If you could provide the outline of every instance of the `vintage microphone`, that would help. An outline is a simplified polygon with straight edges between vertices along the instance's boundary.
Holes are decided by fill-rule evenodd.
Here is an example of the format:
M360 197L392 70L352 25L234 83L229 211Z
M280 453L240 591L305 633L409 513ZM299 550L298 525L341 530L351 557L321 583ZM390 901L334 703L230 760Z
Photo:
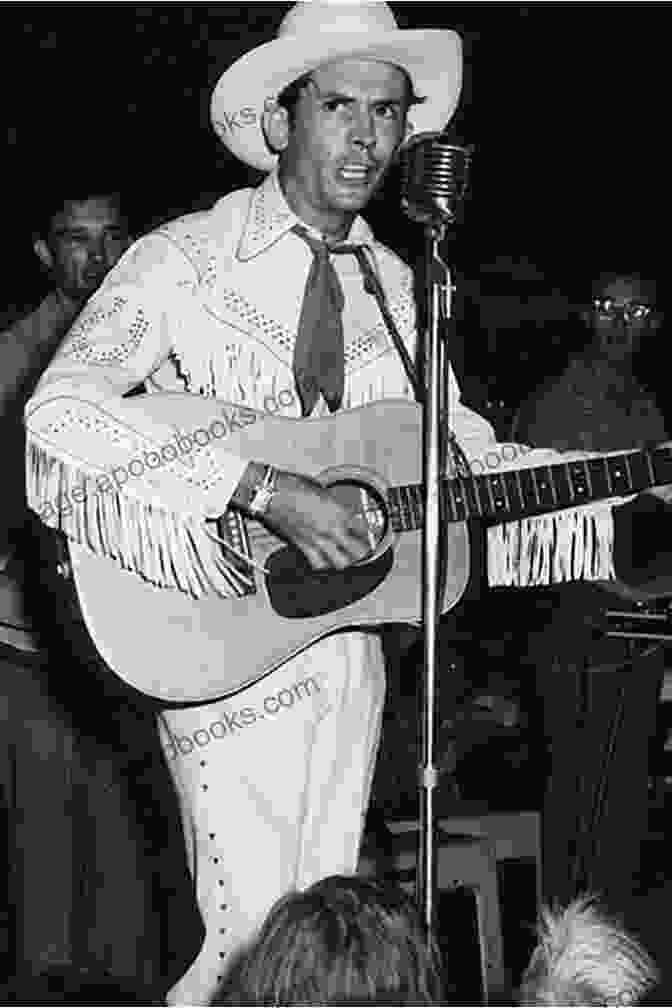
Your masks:
M447 559L446 544L441 535L441 486L446 468L447 455L448 381L446 341L453 288L449 270L439 253L439 244L444 240L448 226L454 223L458 204L466 190L471 150L451 143L446 133L421 133L408 143L402 152L402 210L412 221L424 225L426 244L426 327L423 336L424 413L423 424L423 476L424 498L423 543L423 625L424 633L422 714L421 719L421 762L419 766L420 823L417 900L427 932L433 931L435 922L436 861L434 793L439 777L435 759L437 655L437 636Z
M473 149L455 145L445 133L421 133L412 138L401 151L402 191L402 210L413 221L425 224L438 220L449 224L454 222L457 206L466 192L470 162Z

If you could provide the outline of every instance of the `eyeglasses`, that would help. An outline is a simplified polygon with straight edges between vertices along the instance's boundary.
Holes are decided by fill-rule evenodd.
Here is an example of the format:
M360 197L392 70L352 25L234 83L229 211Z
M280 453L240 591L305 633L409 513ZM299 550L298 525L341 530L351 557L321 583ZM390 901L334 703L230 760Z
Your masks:
M649 305L634 301L621 305L617 305L612 298L595 298L592 302L592 308L599 318L610 321L622 318L624 322L641 321L651 316L655 309Z

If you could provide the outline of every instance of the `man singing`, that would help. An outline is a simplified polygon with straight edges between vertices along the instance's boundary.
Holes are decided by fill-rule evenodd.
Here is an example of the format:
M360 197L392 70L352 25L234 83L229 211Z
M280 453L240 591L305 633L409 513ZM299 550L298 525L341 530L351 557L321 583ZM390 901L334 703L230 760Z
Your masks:
M174 221L138 242L125 256L79 319L26 411L29 432L28 481L34 510L48 509L59 489L126 463L140 450L172 441L175 428L152 419L143 397L122 400L125 391L146 378L153 392L181 391L263 410L268 401L283 405L276 415L317 418L391 397L411 399L413 388L362 270L370 269L380 281L387 308L412 358L415 351L415 313L410 269L376 240L359 214L380 186L404 140L419 132L441 130L453 113L461 90L460 38L451 30L400 30L387 3L315 2L296 3L285 16L275 39L248 52L224 73L212 96L212 123L226 146L246 164L267 173L260 186L226 195L211 210ZM163 712L161 722L167 760L182 803L185 834L207 936L199 955L169 996L171 1003L204 1003L212 996L233 952L249 939L276 897L329 875L354 872L378 742L385 684L381 644L376 632L350 631L322 639L234 697ZM224 438L122 485L112 495L100 494L61 523L71 540L74 568L82 551L96 551L126 570L124 578L143 577L167 591L186 591L205 579L222 596L236 594L240 579L234 561L224 561L202 528L232 505L296 546L314 570L345 569L368 553L367 529L331 492L303 474L232 454ZM488 423L462 405L451 373L451 423L468 457L485 452L495 439ZM136 661L160 669L160 640L143 638L142 611L128 634L133 635ZM222 663L242 682L250 658L229 648L222 632ZM308 681L312 685L292 707L267 702ZM228 727L205 748L199 746L216 721Z

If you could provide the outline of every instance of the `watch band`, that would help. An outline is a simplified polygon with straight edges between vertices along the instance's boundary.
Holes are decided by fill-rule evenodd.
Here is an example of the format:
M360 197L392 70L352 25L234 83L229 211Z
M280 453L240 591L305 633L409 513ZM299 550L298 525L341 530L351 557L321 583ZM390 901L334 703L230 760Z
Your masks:
M254 517L261 517L266 514L271 501L277 490L276 483L278 473L276 468L271 465L267 465L263 479L253 488L248 506L248 513Z

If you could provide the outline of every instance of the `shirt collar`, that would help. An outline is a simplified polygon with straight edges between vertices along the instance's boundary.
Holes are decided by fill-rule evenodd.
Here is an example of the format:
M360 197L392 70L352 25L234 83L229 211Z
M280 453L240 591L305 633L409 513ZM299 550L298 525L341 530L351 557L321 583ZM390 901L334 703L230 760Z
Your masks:
M298 223L302 223L290 208L281 190L276 168L252 194L248 215L238 247L237 258L242 261L249 260L265 250L290 231ZM358 215L353 222L346 241L355 244L373 244L373 236L368 224Z

